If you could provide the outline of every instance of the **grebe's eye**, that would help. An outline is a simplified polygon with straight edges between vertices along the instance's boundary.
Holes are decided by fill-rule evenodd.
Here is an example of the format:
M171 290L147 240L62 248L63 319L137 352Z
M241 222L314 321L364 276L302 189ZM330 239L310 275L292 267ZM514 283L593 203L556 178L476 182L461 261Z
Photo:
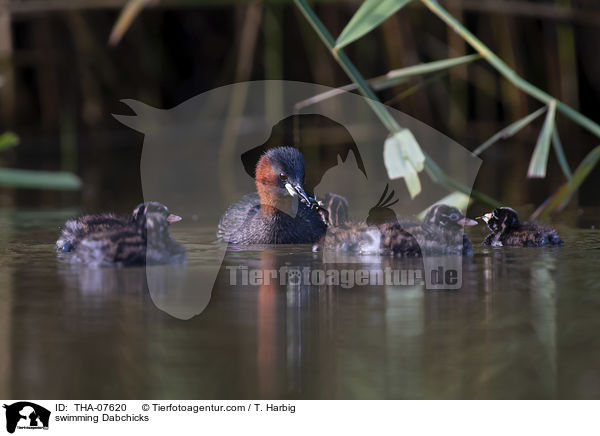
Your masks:
M279 176L282 181L287 181L288 178L286 174L282 173L281 172Z
M459 217L457 213L453 213L449 215L450 220L454 221L458 221L459 219Z

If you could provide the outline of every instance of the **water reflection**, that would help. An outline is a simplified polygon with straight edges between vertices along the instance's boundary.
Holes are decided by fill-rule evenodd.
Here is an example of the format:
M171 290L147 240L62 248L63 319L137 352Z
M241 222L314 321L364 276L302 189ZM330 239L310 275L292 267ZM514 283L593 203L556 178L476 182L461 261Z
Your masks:
M170 316L159 303L170 293L165 286L162 295L151 295L147 283L151 276L144 269L108 270L75 269L58 261L51 249L56 233L55 226L37 217L34 226L16 226L12 216L1 215L0 220L0 249L5 253L0 264L0 348L0 385L5 397L59 398L596 398L600 396L600 297L598 281L600 235L591 230L561 229L565 247L534 249L478 247L475 234L475 257L463 264L463 289L456 291L427 290L420 286L358 286L348 289L333 285L313 285L292 281L230 286L230 266L244 265L262 270L322 268L321 259L305 246L262 249L227 250L209 304L203 313L186 321ZM210 261L211 247L184 240L192 270ZM419 267L384 258L362 262L336 265L341 268ZM179 298L178 311L200 303ZM166 272L157 270L154 280L159 282Z

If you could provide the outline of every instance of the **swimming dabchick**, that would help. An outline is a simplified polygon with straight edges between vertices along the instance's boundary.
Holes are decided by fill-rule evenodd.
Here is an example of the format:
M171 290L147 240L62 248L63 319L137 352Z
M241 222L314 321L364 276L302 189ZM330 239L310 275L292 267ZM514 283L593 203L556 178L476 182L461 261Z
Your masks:
M111 213L107 214L87 215L67 221L56 244L57 250L68 254L68 259L76 263L81 263L91 267L120 267L162 264L181 263L185 262L185 249L170 237L168 229L169 224L180 221L182 217L169 213L167 207L157 202L149 202L138 205L129 218L120 217Z
M257 244L272 244L313 243L327 230L326 219L319 213L316 201L307 195L303 188L305 173L305 162L301 153L293 147L279 147L268 150L257 162L255 179L257 194L246 195L243 199L229 207L220 220L217 233L218 239L231 243L244 245Z
M488 227L492 232L484 238L483 245L496 246L507 246L538 247L546 245L557 245L562 243L557 231L547 225L529 222L520 222L517 214L514 209L507 207L501 207L481 217L486 222Z
M354 223L339 227L331 227L319 243L314 245L313 251L319 250L355 253L360 254L373 254L392 255L400 257L413 257L425 254L432 255L459 254L471 256L473 252L471 240L463 232L463 227L477 224L477 222L464 217L458 209L445 205L436 205L430 209L422 223L403 221L398 222L388 221L376 226L364 222Z
M464 227L477 225L477 221L466 217L455 207L443 204L439 204L431 207L425 217L421 226L422 236L418 231L413 231L410 227L406 227L406 231L411 233L418 237L422 248L433 254L461 254L465 256L471 256L473 253L473 248L471 240L464 232Z
M125 227L129 222L130 218L119 216L113 213L102 213L100 214L90 214L77 217L67 221L63 227L55 246L57 251L62 252L69 252L77 246L83 237L91 233L101 231L113 231Z

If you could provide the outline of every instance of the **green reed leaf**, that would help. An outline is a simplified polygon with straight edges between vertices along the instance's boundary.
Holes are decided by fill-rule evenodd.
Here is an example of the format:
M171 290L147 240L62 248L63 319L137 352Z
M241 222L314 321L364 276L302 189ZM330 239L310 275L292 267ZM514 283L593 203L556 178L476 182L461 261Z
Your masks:
M335 49L341 48L354 41L372 30L385 20L411 1L412 0L365 0L358 10L340 34L335 43Z
M566 158L560 137L557 129L555 125L552 134L552 143L555 154L563 172L568 181L572 179L572 173Z
M545 178L552 134L554 127L556 107L556 100L552 100L548 106L548 111L537 141L530 163L527 176L529 178Z
M472 154L479 155L498 141L504 139L510 138L517 133L547 110L547 106L545 106L521 119L516 121L499 131L474 150Z
M365 81L376 91L387 89L398 85L417 75L432 73L442 71L457 66L467 64L481 58L479 54L470 55L419 64L390 71L384 75L378 76ZM296 110L318 103L346 92L357 90L358 86L355 82L341 87L326 91L309 98L301 101L295 104ZM419 89L424 83L422 82L412 88Z
M476 60L481 59L481 55L477 54L462 56L424 63L418 64L389 71L388 73L373 80L379 82L379 86L383 86L384 82L384 79L391 79L406 78L452 68L458 66L469 63Z
M81 180L74 174L67 172L55 172L0 168L0 186L8 186L20 188L41 189L76 190L81 189Z
M589 152L579 165L573 174L571 180L565 183L547 200L532 214L532 219L540 218L544 218L548 216L553 212L558 212L564 208L571 198L573 193L577 190L600 160L600 146L597 146Z

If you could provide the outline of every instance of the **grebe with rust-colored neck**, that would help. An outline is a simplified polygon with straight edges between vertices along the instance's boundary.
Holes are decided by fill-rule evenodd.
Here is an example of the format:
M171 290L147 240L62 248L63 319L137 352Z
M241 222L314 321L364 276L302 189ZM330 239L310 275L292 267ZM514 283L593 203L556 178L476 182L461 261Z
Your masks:
M326 221L319 212L315 200L304 191L305 162L301 153L293 147L279 147L268 150L257 162L255 182L257 193L247 195L240 201L230 206L220 220L217 236L222 241L241 245L264 244L289 244L314 243L327 229Z

